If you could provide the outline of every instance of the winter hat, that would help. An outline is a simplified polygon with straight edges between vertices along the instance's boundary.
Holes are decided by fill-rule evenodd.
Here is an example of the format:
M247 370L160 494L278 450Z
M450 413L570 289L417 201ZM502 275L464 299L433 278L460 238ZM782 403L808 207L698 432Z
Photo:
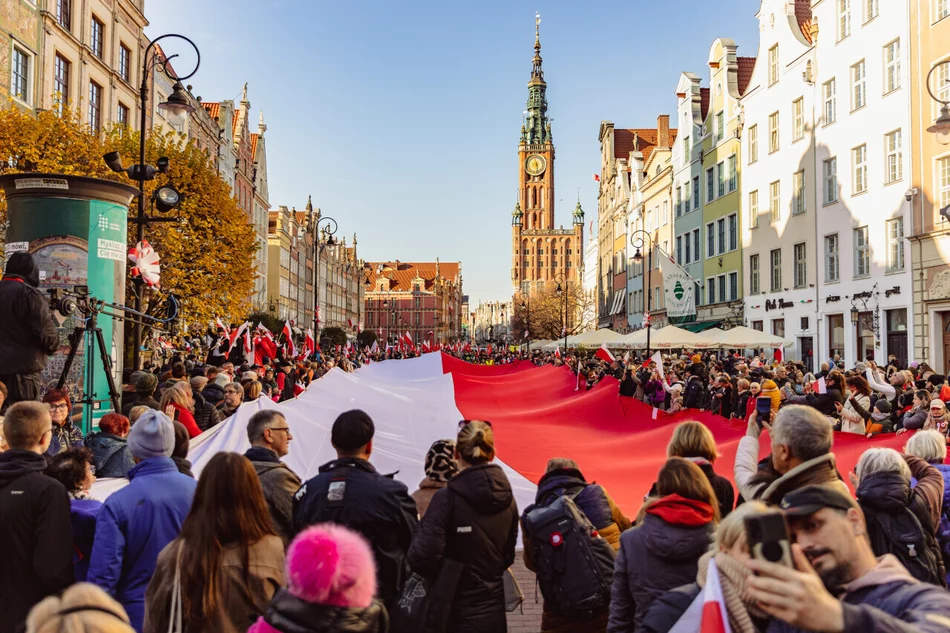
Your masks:
M454 458L455 442L449 439L437 440L432 444L427 453L425 461L425 472L428 479L441 482L447 482L458 473L458 468Z
M930 403L930 409L938 408L946 410L946 404L942 400L938 399L933 399Z
M138 377L135 384L136 392L140 394L146 394L150 395L154 392L158 385L158 379L153 373L144 373Z
M127 439L127 444L133 456L141 460L161 456L170 457L175 445L175 435L173 423L165 414L159 411L149 410L141 415L133 425Z
M367 608L372 604L376 590L376 566L370 547L362 536L344 527L328 523L311 527L300 533L289 546L286 557L286 572L287 590L296 597L310 603L348 608Z
M862 361L858 361L855 365L855 371L861 374L864 374L867 368L866 364Z
M892 408L891 404L887 399L882 397L877 399L875 403L875 408L878 412L883 413L892 413Z
M692 363L700 363L702 362L702 358L700 354L697 353L692 355L691 359L690 359Z

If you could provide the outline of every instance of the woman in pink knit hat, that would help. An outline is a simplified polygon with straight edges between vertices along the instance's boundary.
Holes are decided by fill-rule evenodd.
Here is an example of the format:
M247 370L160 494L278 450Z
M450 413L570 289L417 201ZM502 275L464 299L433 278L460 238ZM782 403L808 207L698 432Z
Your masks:
M263 616L249 629L248 633L386 633L388 629L388 616L381 602L374 598L376 591L376 574L374 558L369 546L362 536L346 528L330 524L321 524L307 529L300 533L289 546L286 557L286 577L288 585L275 594Z

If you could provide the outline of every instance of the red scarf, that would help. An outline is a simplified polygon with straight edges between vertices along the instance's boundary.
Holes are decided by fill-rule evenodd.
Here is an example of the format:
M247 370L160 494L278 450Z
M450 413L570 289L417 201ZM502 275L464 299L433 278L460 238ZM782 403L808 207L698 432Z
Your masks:
M678 494L672 494L661 498L647 508L646 513L654 515L671 524L692 527L697 527L709 524L713 520L714 511L711 505L705 502L685 498Z

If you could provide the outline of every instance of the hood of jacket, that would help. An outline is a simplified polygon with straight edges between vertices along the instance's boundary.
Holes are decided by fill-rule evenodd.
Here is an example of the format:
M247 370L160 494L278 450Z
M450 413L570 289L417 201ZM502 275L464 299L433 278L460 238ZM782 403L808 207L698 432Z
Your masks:
M513 500L513 493L509 482L503 470L496 464L489 463L470 467L461 471L448 483L448 487L464 499L475 510L484 514L495 514L509 508Z
M368 608L337 607L307 602L295 596L282 587L273 597L264 616L264 622L281 633L373 633L377 631L385 631L388 627L388 618L382 605L377 599ZM257 628L259 632L269 629Z
M47 466L45 458L41 455L31 451L16 449L11 449L0 453L0 489L4 489L13 481L22 476L35 472L42 472Z
M773 481L760 495L761 500L772 505L778 505L787 493L807 485L816 484L828 484L839 482L844 486L839 477L836 468L834 453L829 453L804 462L793 468Z
M856 497L862 506L868 506L872 509L889 514L896 513L908 505L911 497L911 489L910 482L903 480L899 473L891 472L876 472L860 479L856 493Z
M582 474L579 470L571 468L564 468L551 471L545 474L539 481L537 485L537 493L535 498L535 502L540 504L545 502L545 500L552 500L565 494L566 492L585 487L587 483Z
M920 584L918 580L912 576L899 560L893 554L886 554L878 559L877 565L865 574L846 585L843 594L839 599L843 600L848 593L852 593L861 589L897 582L905 582L911 584Z
M646 514L638 530L643 530L644 543L649 551L662 559L674 561L684 561L698 559L709 548L714 527L711 522L701 526L686 526L674 525L653 514Z
M85 446L94 452L98 450L107 450L118 444L127 444L127 439L111 434L105 433L100 431L89 434L85 439Z
M4 271L4 277L16 277L21 279L28 285L37 288L39 284L39 270L32 255L26 252L17 252L12 254L8 262Z

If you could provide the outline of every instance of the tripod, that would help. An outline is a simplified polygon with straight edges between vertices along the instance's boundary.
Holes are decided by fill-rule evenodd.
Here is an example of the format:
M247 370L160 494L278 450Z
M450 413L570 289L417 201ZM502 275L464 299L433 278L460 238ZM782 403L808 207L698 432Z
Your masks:
M62 390L80 344L85 341L87 361L82 403L84 407L83 416L91 427L93 410L97 409L99 404L108 401L103 399L95 399L91 390L95 379L94 349L97 345L109 388L109 399L115 412L120 413L119 398L112 372L112 361L106 350L102 330L98 325L99 310L94 308L90 312L84 326L76 326L69 338L71 346L56 388Z

